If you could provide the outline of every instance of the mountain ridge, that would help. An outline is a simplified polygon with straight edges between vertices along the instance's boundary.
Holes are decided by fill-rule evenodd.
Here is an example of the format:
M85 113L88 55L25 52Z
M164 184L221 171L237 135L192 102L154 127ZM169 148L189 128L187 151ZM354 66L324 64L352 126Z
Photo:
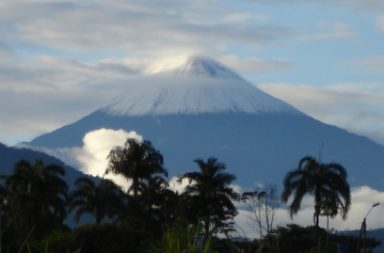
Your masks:
M71 188L76 179L80 177L86 175L78 170L66 164L62 161L57 158L40 151L26 147L23 148L9 147L1 143L0 144L0 153L1 175L10 175L15 164L20 160L25 160L31 162L41 159L45 164L53 164L61 166L65 169L66 173L64 177Z

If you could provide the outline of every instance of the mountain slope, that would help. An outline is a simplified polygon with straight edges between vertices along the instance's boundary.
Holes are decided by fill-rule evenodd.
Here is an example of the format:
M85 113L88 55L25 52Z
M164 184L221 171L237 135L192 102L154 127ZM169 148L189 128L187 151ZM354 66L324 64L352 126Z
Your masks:
M232 71L212 60L198 57L163 66L157 65L148 77L127 84L127 90L109 105L100 109L78 121L36 138L29 145L36 147L57 148L80 147L85 134L99 128L123 129L137 132L152 142L164 154L166 165L172 177L188 170L195 170L194 159L214 156L226 164L230 172L234 173L238 179L236 183L246 187L254 185L260 182L280 184L286 172L297 166L298 160L307 155L318 157L325 162L335 161L344 165L349 173L349 180L353 186L362 185L369 185L378 189L384 189L384 172L378 169L384 162L384 147L365 138L325 124L305 115L286 103L263 92L247 82Z
M264 114L260 115L227 113L227 114L170 115L160 116L112 116L101 111L97 111L75 123L33 140L32 145L52 148L81 146L81 140L86 133L99 128L124 129L128 131L134 130L149 140L163 153L170 175L177 175L186 170L194 169L193 159L214 156L227 164L228 169L238 177L237 183L249 186L259 182L280 184L286 172L296 166L299 159L306 155L311 155L318 157L321 152L323 161L336 161L342 164L348 169L352 185L370 185L383 190L382 180L384 176L377 169L384 161L384 147L374 143L366 138L355 135L335 127L323 124L311 118L301 115L279 114Z
M1 175L7 175L11 174L14 166L18 161L22 159L26 160L30 162L34 162L35 160L39 159L43 160L45 164L53 164L61 166L65 169L66 173L64 177L69 186L75 181L77 177L84 176L84 174L77 170L69 166L67 166L61 161L56 158L41 152L35 151L25 148L16 148L8 147L0 143L0 167Z

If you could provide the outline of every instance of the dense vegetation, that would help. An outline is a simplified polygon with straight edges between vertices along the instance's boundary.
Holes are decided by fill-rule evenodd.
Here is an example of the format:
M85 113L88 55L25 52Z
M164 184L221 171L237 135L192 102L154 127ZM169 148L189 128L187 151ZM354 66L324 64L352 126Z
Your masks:
M65 171L59 166L45 164L40 160L30 163L22 160L15 165L12 175L2 176L0 187L0 252L92 253L107 252L195 253L224 252L337 252L337 248L344 247L352 252L358 244L358 238L331 234L318 226L319 215L334 216L340 212L345 218L350 206L350 192L345 168L338 164L323 164L310 157L306 157L301 160L297 169L289 172L284 180L282 198L282 202L287 202L292 194L293 199L289 207L291 215L298 212L302 198L306 194L313 195L315 204L314 219L315 226L305 228L292 224L285 227L273 228L273 214L277 201L274 188L240 194L235 192L230 185L235 181L235 176L227 172L224 164L213 158L195 160L198 170L185 173L179 176L179 181L187 180L189 184L182 193L170 189L167 183L167 172L164 167L162 154L153 147L149 141L139 142L129 138L124 146L113 149L108 157L109 163L106 172L122 176L131 182L126 192L109 180L84 177L78 178L71 192L63 177ZM234 227L233 220L237 213L235 201L250 203L253 199L258 231L262 238L249 241L230 237ZM378 245L377 240L369 239L365 245L370 249ZM69 222L77 223L68 227Z

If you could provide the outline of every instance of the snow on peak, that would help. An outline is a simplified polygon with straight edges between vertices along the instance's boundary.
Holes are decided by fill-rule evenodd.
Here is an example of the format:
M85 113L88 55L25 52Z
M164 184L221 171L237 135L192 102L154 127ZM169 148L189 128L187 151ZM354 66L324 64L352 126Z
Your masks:
M267 94L246 81L237 74L216 61L205 57L195 57L197 56L177 61L161 62L163 64L153 65L149 75L132 80L126 83L126 92L117 97L112 103L101 110L113 115L151 115L184 114L215 113L230 112L238 113L239 112L255 114L269 112L278 112L299 113L296 109L286 103Z
M169 59L163 59L155 62L149 66L145 72L150 75L181 75L199 77L219 78L228 79L242 79L240 76L222 64L208 57L195 55L193 56L181 57Z

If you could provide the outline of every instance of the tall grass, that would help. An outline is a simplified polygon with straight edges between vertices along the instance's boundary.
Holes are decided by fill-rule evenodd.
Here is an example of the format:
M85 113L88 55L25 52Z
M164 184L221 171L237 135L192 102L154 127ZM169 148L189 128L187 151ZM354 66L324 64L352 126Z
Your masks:
M166 228L158 246L152 251L155 253L216 253L211 246L211 241L212 237L209 237L204 243L199 231L201 230L198 228L188 228L186 227L182 228L179 226L174 226L172 227L168 227Z

